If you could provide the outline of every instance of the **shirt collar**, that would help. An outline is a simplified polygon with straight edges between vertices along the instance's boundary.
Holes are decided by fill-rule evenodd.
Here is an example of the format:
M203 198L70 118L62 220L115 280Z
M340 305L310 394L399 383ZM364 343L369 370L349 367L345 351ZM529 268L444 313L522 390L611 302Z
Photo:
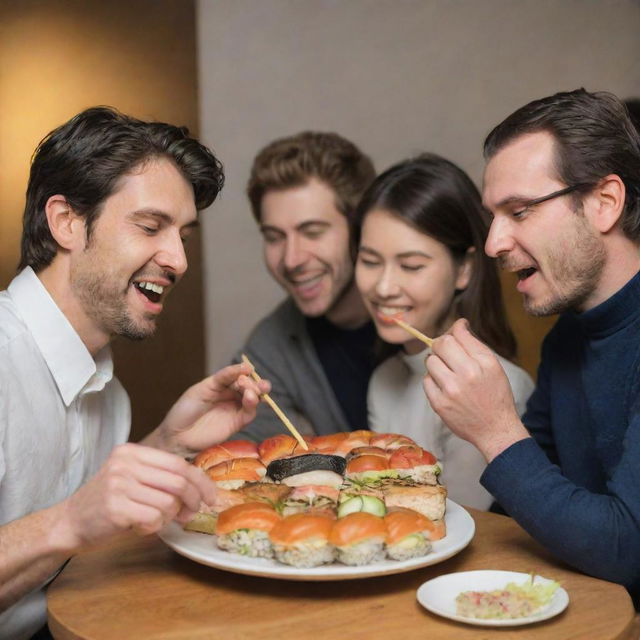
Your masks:
M56 383L65 405L69 406L81 391L99 391L113 378L113 363L109 346L104 347L94 359L66 317L57 305L31 267L27 267L9 284L8 291L21 317L28 328L44 359Z
M596 337L609 335L636 321L640 310L640 273L638 273L618 291L605 301L593 308L582 313L567 312L575 317L589 335Z
M402 350L399 353L402 360L406 365L414 374L425 375L426 371L425 359L431 352L430 347L426 347L416 354L408 354Z

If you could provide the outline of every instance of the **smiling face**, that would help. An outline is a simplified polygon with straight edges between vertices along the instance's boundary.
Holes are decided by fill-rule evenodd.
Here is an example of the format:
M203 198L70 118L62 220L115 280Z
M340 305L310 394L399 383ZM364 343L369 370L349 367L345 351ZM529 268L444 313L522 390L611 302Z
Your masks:
M75 320L81 326L89 325L107 338L115 334L135 339L140 339L152 334L168 292L186 270L187 264L183 243L197 222L197 215L192 187L168 159L153 159L121 178L114 192L104 201L91 233L84 246L73 251L70 257L70 283L72 296L78 301Z
M440 242L414 228L395 215L385 210L373 209L366 214L362 227L361 241L356 266L356 282L365 304L374 321L380 338L390 343L403 344L408 353L419 352L425 346L389 320L395 315L432 338L439 335L455 320L453 304L456 289L464 289L468 285L471 269L469 259L457 264L448 248Z
M550 133L540 132L520 136L500 150L488 161L484 177L483 200L486 207L494 216L485 247L488 256L498 258L502 268L517 273L518 279L517 289L522 294L525 310L534 315L549 315L569 309L585 310L593 306L606 258L603 241L589 223L589 198L584 198L582 210L575 210L572 195L564 195L530 207L526 207L526 202L565 188L554 169L554 139Z
M312 317L338 315L340 311L339 307L347 301L348 295L353 288L353 265L349 246L350 242L349 229L346 217L336 208L335 195L328 186L316 179L311 179L304 186L269 191L264 195L261 205L261 231L263 236L265 262L272 276L290 295L301 312L306 316Z

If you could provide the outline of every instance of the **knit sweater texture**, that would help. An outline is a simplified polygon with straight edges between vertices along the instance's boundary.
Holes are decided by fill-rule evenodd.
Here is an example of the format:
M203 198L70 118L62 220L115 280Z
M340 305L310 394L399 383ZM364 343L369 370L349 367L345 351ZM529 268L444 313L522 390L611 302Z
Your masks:
M580 314L564 313L544 341L536 389L530 399L523 420L532 437L519 441L504 451L489 464L481 479L482 483L512 517L558 558L588 574L627 586L638 609L640 592L640 273L601 305Z

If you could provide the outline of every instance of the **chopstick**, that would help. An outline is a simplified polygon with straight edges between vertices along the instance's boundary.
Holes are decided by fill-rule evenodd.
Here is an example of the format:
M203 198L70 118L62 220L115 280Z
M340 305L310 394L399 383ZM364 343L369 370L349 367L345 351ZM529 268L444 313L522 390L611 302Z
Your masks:
M304 450L308 451L308 445L294 426L278 406L275 401L271 398L269 394L265 393L260 396L273 410ZM254 380L259 381L263 379L257 374L254 366L245 354L242 354L242 361L248 364L252 369L251 375Z
M410 325L406 323L402 320L395 317L390 318L399 326L419 340L425 344L430 347L432 345L433 339L428 337Z

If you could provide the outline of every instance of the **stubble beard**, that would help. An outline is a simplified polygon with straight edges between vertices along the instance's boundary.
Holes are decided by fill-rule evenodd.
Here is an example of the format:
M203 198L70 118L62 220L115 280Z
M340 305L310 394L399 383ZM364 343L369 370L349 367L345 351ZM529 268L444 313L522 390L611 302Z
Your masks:
M548 267L551 282L564 283L561 287L555 286L548 299L537 304L525 295L523 305L526 312L534 316L539 317L562 313L569 310L579 310L597 287L606 261L606 254L602 241L587 227L583 217L580 216L574 246L570 251L555 250L549 254Z
M330 300L325 308L315 311L304 311L304 305L291 291L287 291L293 299L300 312L306 317L314 318L326 316L332 312L344 299L348 294L354 284L354 270L352 266L349 277L345 278L341 286L337 289L332 289L329 294ZM329 277L333 286L338 281L342 271L334 268L329 264L323 262L324 273L323 277ZM283 282L289 283L296 271L283 274Z
M118 335L137 342L154 334L156 328L155 315L145 314L142 321L133 318L127 307L127 296L131 283L127 281L124 291L118 283L118 275L111 272L98 272L94 266L99 262L92 261L89 245L85 251L83 263L72 269L71 276L71 287L80 301L87 316L108 335Z

